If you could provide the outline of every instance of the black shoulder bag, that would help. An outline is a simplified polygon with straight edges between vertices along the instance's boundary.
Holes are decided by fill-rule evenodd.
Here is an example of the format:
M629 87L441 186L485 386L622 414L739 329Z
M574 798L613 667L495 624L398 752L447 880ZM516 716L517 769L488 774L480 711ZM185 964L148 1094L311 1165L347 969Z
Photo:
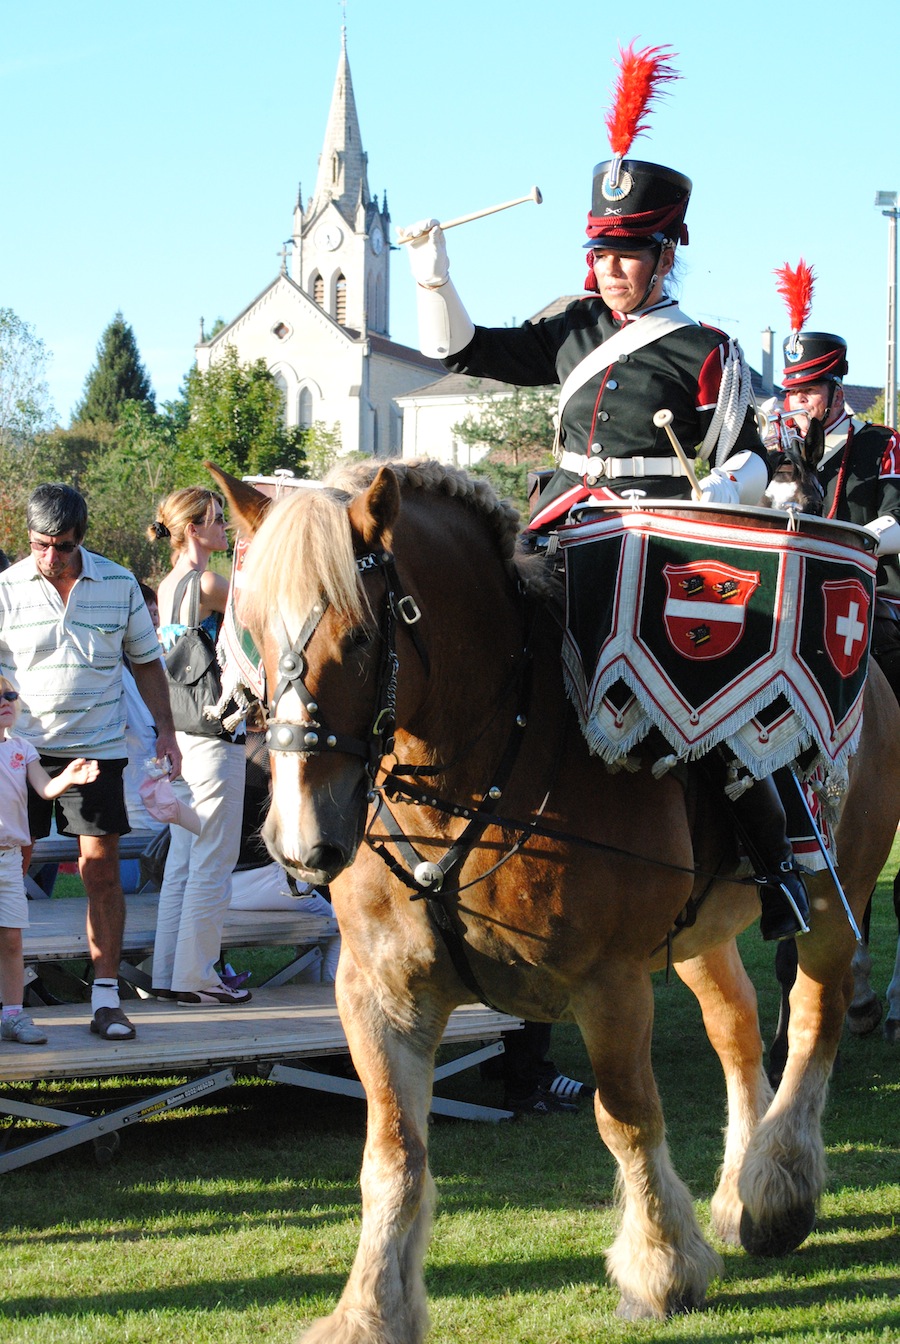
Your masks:
M195 570L188 573L177 586L172 600L172 622L178 624L186 591L190 588L186 627L165 657L173 722L176 730L200 736L217 738L231 735L226 733L220 720L204 717L203 709L217 702L222 693L221 676L214 642L199 622L200 572Z

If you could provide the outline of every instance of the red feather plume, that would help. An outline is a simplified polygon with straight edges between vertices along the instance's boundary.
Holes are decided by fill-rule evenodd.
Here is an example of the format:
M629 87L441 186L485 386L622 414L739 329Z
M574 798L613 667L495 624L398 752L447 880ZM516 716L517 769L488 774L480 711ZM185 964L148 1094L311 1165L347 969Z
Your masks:
M792 332L799 332L803 327L810 316L815 278L815 272L801 258L795 271L787 264L775 269L774 273L777 278L777 291L785 300L789 315Z
M648 129L649 123L643 120L654 98L661 90L661 85L680 78L679 74L668 62L668 58L676 54L666 47L647 47L635 52L633 41L626 50L620 47L620 58L612 108L607 112L605 120L611 149L614 155L625 157L634 138Z

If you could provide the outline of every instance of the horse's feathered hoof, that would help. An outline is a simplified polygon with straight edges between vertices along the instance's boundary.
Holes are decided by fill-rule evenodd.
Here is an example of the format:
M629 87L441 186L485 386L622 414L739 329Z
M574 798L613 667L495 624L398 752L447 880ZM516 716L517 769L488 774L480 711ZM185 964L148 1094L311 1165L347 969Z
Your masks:
M762 1225L755 1223L746 1210L742 1212L740 1223L740 1239L742 1247L748 1254L769 1257L779 1257L787 1254L801 1245L814 1229L816 1220L815 1205L810 1202L796 1206L775 1224Z
M865 1036L875 1031L881 1021L883 1014L883 1008L880 1000L874 993L869 999L858 1005L851 1004L847 1011L846 1018L848 1030L854 1035L860 1037Z
M884 1023L883 1032L884 1039L887 1043L892 1045L897 1043L900 1038L900 1020L889 1017Z
M618 1318L629 1321L666 1318L677 1315L687 1314L703 1307L705 1299L696 1299L687 1294L670 1298L667 1303L664 1317L647 1303L633 1297L622 1295L615 1313Z

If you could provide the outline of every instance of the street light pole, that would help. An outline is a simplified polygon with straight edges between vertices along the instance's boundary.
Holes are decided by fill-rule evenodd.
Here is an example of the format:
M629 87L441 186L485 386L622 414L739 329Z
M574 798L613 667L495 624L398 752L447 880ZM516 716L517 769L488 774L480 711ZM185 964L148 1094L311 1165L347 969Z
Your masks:
M876 207L882 207L882 214L889 219L888 286L887 319L887 368L885 392L885 423L893 428L896 424L898 373L897 357L898 337L898 307L897 300L898 266L897 222L900 211L898 207L898 193L894 191L878 191L875 198Z

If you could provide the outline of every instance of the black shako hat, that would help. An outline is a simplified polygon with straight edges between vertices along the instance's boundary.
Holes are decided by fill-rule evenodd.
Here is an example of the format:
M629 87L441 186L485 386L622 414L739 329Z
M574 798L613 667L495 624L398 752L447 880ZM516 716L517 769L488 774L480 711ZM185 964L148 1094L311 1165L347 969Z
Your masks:
M782 385L786 389L826 380L840 381L848 371L846 342L840 336L830 333L801 330L785 340L783 344L784 362Z
M592 204L588 219L586 249L618 248L628 250L652 247L668 241L687 245L688 232L684 221L692 186L691 180L679 172L661 165L630 159L610 159L596 165L593 171Z

